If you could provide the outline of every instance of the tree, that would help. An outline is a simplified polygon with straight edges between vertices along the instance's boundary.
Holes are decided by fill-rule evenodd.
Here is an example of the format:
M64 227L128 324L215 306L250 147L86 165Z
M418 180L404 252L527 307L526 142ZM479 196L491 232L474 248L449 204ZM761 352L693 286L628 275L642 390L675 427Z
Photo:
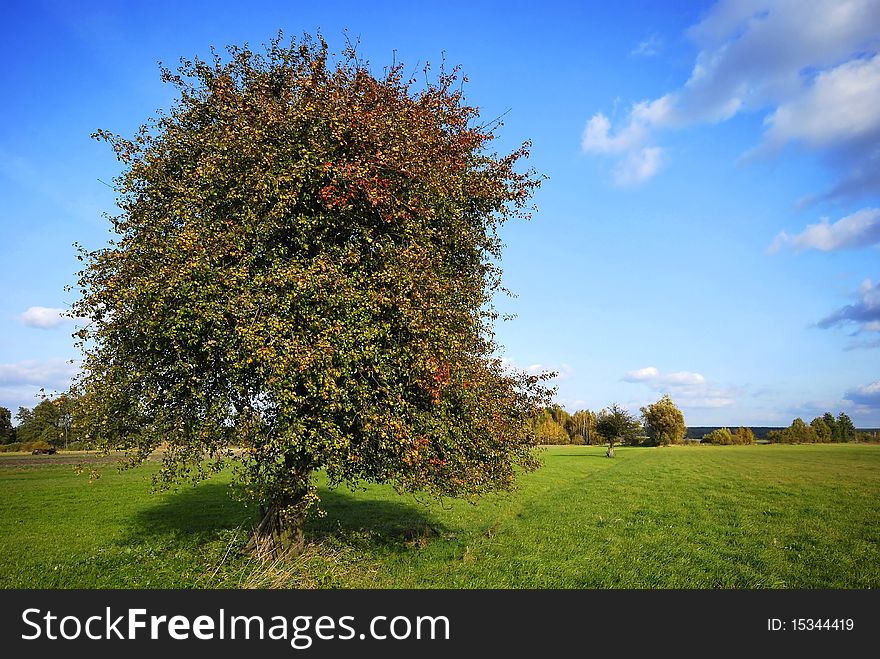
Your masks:
M20 406L16 414L16 418L19 422L18 425L19 427L32 421L33 417L33 411L26 407Z
M839 436L840 437L839 431L837 427L837 421L833 415L829 412L826 412L822 418L825 423L831 431L831 442L840 442Z
M789 428L785 429L786 439L787 443L815 443L818 439L816 431L812 427L808 425L800 418L795 418Z
M597 430L609 445L607 456L614 457L614 443L634 443L642 426L635 417L615 403L600 412L597 421Z
M0 407L0 444L6 444L16 442L16 436L15 429L12 424L12 417L11 410L4 407Z
M56 446L63 443L63 432L59 426L59 420L60 416L58 406L48 397L42 400L31 410L25 407L19 407L17 416L19 423L15 433L18 442L44 442Z
M754 432L748 427L740 427L736 432L733 438L734 444L749 445L756 444L757 442Z
M845 412L840 412L837 418L836 423L837 441L844 442L851 442L856 440L856 436L857 434L853 423L849 416Z
M559 405L554 403L547 408L547 411L553 420L564 428L569 423L571 416L566 410Z
M598 442L596 427L597 418L595 413L588 410L578 410L575 414L571 415L566 423L565 429L574 443L581 443L589 445ZM579 442L576 438L580 438Z
M681 443L687 435L687 428L685 424L684 416L680 409L674 403L669 395L664 395L655 403L641 408L641 412L644 423L644 429L651 443L655 445L664 445Z
M112 220L117 239L109 247L79 254L84 262L72 315L90 319L78 335L84 356L75 421L97 446L125 450L131 465L143 460L161 443L167 443L160 481L206 477L232 459L241 463L236 476L244 495L261 504L263 514L249 545L253 551L285 554L302 548L304 517L317 498L312 475L324 469L332 486L373 481L393 484L400 491L463 496L512 487L517 470L538 467L531 424L537 409L549 402L546 378L507 370L495 356L493 295L501 289L499 226L509 220L528 217L528 200L538 181L533 172L516 170L529 145L501 157L487 150L498 123L479 124L477 109L464 103L458 71L444 72L419 88L396 64L377 79L350 47L335 61L323 40L306 36L285 46L278 35L260 56L245 47L228 47L229 59L183 61L178 71L161 73L180 95L172 110L128 139L99 130L96 137L110 142L124 169L115 181L121 213Z
M765 438L768 442L773 443L784 443L786 440L785 429L771 429L766 433Z
M712 431L704 436L701 440L701 443L705 443L721 445L729 445L734 443L733 436L727 427L723 427Z
M536 428L535 432L537 443L542 444L570 444L570 438L563 427L547 413L539 422Z
M49 400L55 408L54 423L58 430L59 434L59 443L63 443L64 448L67 449L70 441L74 439L71 432L74 402L68 394L63 393Z
M826 422L823 417L816 417L811 421L810 425L816 434L817 442L824 443L832 442L832 431Z

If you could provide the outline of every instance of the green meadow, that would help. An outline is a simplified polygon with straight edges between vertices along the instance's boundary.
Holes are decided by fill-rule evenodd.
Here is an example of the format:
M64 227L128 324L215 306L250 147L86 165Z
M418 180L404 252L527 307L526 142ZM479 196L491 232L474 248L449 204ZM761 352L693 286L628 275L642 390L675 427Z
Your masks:
M363 491L329 490L321 484L322 516L312 518L307 531L308 547L301 557L265 564L241 553L257 513L230 496L231 473L171 491L153 492L150 477L158 467L153 462L123 473L105 466L95 482L66 465L19 456L0 456L0 588L676 588L880 588L880 445L774 445L762 446L622 447L614 460L606 458L602 447L557 446L543 451L544 468L521 477L517 490L469 502L402 496L385 486L368 486Z

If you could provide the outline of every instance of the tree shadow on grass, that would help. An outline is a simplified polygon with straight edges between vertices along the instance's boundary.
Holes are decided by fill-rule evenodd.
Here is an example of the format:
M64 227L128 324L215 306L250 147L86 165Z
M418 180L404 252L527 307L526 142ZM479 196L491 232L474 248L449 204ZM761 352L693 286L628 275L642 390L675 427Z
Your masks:
M204 482L192 487L184 487L176 491L156 495L157 503L136 513L132 518L130 527L124 541L133 544L150 541L158 536L172 539L182 544L202 544L216 539L225 532L241 528L248 529L256 522L257 511L234 499L227 484L212 482Z
M424 546L431 538L447 535L447 530L440 522L428 515L424 509L402 497L397 501L370 498L362 493L352 493L342 489L329 490L323 487L319 491L321 508L326 514L321 517L312 516L306 524L306 538L316 540L331 538L349 540L360 537L372 544L400 550L416 545Z
M233 498L229 486L221 483L205 482L198 485L157 496L157 504L137 512L133 517L128 531L120 541L124 546L152 543L160 538L166 544L192 548L218 540L238 531L245 535L258 523L259 512L256 506L247 507ZM320 488L320 507L326 514L320 517L311 514L306 524L306 540L310 542L334 539L349 543L353 541L403 549L414 544L423 544L426 539L447 534L445 529L417 505L406 501L402 497L400 502L369 498L366 494Z

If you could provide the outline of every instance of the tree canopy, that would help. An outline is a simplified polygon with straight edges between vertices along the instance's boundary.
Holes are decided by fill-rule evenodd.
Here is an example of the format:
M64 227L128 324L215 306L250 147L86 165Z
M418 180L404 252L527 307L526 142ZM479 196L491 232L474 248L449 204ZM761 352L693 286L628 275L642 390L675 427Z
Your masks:
M676 406L668 393L655 403L641 408L641 412L644 423L644 429L650 441L656 445L664 445L681 443L687 435L687 429L682 411Z
M0 406L0 444L10 443L15 441L16 436L14 427L12 425L12 417L11 410L5 407Z
M638 420L631 414L615 403L601 411L598 416L597 425L597 430L609 445L607 456L614 457L614 446L615 442L636 443L641 426Z
M710 432L703 437L701 443L724 445L729 445L734 443L734 436L727 427L722 427Z
M45 396L33 409L20 407L16 416L19 423L15 430L15 441L29 443L41 441L53 446L64 447L70 438L71 401L65 393L54 397Z
M124 169L115 181L121 213L112 219L116 238L110 246L81 254L80 296L71 313L90 321L79 335L84 354L77 421L98 446L125 449L134 464L164 445L163 479L203 478L231 457L241 462L238 477L247 495L265 506L257 536L263 548L284 551L301 544L302 517L316 497L311 475L323 468L332 486L370 481L393 483L401 492L423 490L439 495L464 496L512 486L517 470L537 467L531 421L538 408L550 402L545 377L511 371L495 357L493 295L501 289L499 226L508 220L529 218L528 199L539 181L532 171L517 170L530 145L501 156L488 150L498 123L480 123L478 110L464 102L458 71L444 72L419 85L396 65L377 78L351 48L334 59L323 40L305 36L286 45L279 35L260 55L245 47L228 47L229 58L183 60L177 73L163 68L163 80L177 88L178 99L170 112L143 126L131 140L102 130L95 135L111 144Z
M753 445L757 443L757 439L754 433L750 427L741 426L732 437L735 444L748 445Z

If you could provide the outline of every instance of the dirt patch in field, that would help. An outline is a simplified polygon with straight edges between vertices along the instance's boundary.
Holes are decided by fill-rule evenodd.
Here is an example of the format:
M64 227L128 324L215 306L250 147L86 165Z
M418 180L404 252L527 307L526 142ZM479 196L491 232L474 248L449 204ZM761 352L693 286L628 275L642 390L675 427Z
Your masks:
M88 465L111 464L118 462L123 456L121 454L102 455L86 452L60 452L53 455L6 455L0 454L0 469L7 468L34 467L61 465ZM161 453L155 453L150 456L150 461L159 461L163 458Z

